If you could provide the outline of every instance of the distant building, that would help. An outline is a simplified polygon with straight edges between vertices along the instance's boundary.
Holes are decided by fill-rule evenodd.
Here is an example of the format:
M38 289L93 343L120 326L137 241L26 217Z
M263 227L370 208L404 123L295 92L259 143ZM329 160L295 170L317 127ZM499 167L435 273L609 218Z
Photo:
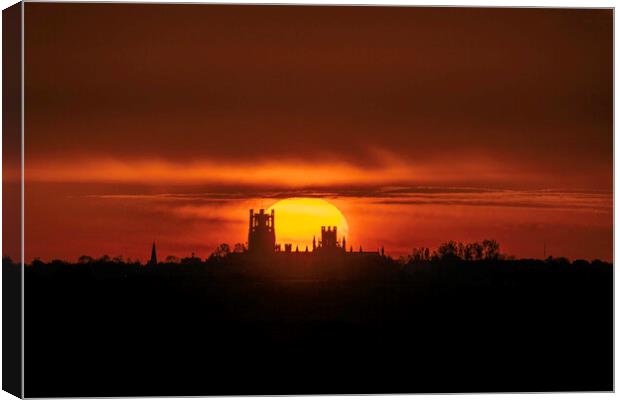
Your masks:
M248 243L247 252L249 253L265 255L275 253L293 253L292 243L276 244L275 229L275 210L272 209L270 213L265 213L264 209L260 209L258 213L254 213L254 209L249 209L249 222ZM344 236L339 241L337 226L322 226L320 240L313 236L311 253L331 254L349 254L356 257L363 256L371 256L379 255L384 256L384 251L383 246L379 251L373 252L363 251L361 245L358 252L353 253L353 248L351 245L348 253L346 252L347 242ZM301 253L298 244L295 249L294 253ZM305 246L305 253L309 252L308 246Z
M346 243L346 239L343 238L342 246L340 243L337 236L337 226L330 227L322 226L321 229L321 239L315 251L328 252L340 251L344 251Z
M158 261L157 260L155 244L155 242L153 242L152 246L152 250L150 260L148 264L151 265L157 265Z
M271 253L275 251L275 211L272 209L270 214L265 213L264 209L260 209L258 213L254 213L253 209L250 209L249 224L248 247L248 251L252 253Z

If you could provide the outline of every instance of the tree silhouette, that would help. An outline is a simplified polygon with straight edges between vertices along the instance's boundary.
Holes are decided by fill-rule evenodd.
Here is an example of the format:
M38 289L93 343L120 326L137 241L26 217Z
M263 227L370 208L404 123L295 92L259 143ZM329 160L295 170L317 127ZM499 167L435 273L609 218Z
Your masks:
M481 260L483 256L483 248L481 244L477 242L473 242L465 245L464 253L464 257L463 258L468 261Z
M494 260L498 259L500 255L499 251L500 247L498 242L494 240L487 240L489 239L482 241L483 253L484 259L489 260Z
M411 261L415 262L420 261L428 261L429 259L429 253L430 255L429 249L424 247L419 247L421 248L414 248L411 257L410 255Z
M218 245L211 255L210 257L217 258L221 259L229 255L231 252L230 246L226 243L221 243L223 244Z
M451 240L443 243L435 250L431 252L429 248L413 248L412 252L409 258L408 262L434 261L462 260L467 261L493 260L506 259L514 259L514 257L507 256L500 253L500 244L495 240L485 239L482 243L478 242L464 243Z
M440 259L444 260L449 259L453 259L458 258L458 245L455 241L451 240L444 243L439 246L437 250L438 255Z
M94 261L93 257L87 255L83 255L78 258L78 263L81 264L88 264L93 262Z
M177 263L179 262L179 258L173 255L169 255L165 258L165 262L168 263Z
M244 253L247 249L244 243L237 243L234 245L234 249L233 252L236 253Z

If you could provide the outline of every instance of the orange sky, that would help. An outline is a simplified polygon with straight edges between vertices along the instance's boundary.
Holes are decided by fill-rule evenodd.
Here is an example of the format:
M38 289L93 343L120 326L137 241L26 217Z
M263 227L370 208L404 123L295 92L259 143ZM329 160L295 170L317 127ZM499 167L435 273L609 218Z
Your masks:
M268 207L280 198L318 195L329 200L343 212L349 224L348 245L373 249L385 246L387 252L395 256L406 254L412 247L425 246L434 247L448 239L467 241L494 238L500 241L507 253L523 257L542 257L545 241L548 255L565 256L573 258L598 258L610 260L612 256L612 195L606 192L525 191L515 190L447 187L410 187L352 188L346 191L283 189L269 192L259 188L217 187L179 185L173 186L64 183L33 183L27 191L26 238L26 257L63 258L76 259L80 254L122 256L146 260L151 240L157 240L160 255L188 256L192 252L206 258L219 242L235 243L247 241L247 210L251 208Z
M26 258L75 258L81 255L121 255L146 259L151 241L156 239L163 254L206 256L218 242L244 242L247 210L289 196L325 196L343 211L351 228L350 244L374 248L383 245L396 256L415 246L435 246L445 240L498 239L509 254L541 258L544 241L550 255L612 259L612 14L611 10L405 8L26 3L25 37Z

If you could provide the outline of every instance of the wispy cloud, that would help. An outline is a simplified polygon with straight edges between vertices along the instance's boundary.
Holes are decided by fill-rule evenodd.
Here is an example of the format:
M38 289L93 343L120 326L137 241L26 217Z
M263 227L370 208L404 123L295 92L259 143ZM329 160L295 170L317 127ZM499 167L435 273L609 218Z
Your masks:
M456 182L476 182L529 181L536 180L540 173L519 168L506 161L500 163L496 158L477 155L469 158L464 157L447 164L444 159L407 159L393 152L376 149L368 153L366 163L350 162L336 158L311 160L290 158L256 162L220 161L209 159L198 161L175 162L163 159L153 159L133 160L104 158L72 159L68 161L50 160L33 160L26 165L26 180L31 182L106 183L157 185L209 185L224 186L238 185L263 188L274 187L289 189L300 189L319 186L327 188L365 186L389 186L397 190L400 186L423 185L452 185Z
M88 195L88 197L111 200L134 201L143 201L182 204L186 207L210 206L243 200L268 199L274 200L293 197L316 197L349 199L353 198L366 199L372 203L390 205L427 205L490 207L505 207L589 210L599 212L611 212L613 205L613 193L601 191L549 189L533 190L524 190L465 187L399 186L367 186L354 188L350 187L323 189L310 189L257 190L253 187L221 188L215 191L144 194L140 193L128 194L110 194ZM186 208L184 212L201 216L204 212L197 212L195 208Z

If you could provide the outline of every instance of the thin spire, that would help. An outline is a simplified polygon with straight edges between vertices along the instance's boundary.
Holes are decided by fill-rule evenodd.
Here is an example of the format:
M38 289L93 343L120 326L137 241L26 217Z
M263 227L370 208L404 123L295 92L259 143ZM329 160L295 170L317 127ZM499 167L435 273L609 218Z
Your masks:
M156 251L155 242L153 242L152 247L151 257L149 263L149 265L155 265L157 264L157 260Z

